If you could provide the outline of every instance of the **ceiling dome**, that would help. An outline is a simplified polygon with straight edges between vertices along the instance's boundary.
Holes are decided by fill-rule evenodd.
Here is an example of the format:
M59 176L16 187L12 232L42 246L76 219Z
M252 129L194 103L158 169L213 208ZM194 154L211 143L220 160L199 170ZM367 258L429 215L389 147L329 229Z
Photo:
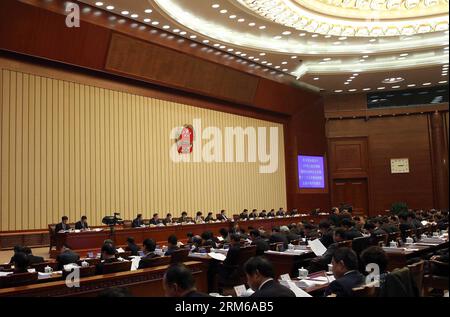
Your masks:
M300 30L327 35L362 37L383 37L427 33L447 30L449 26L448 7L448 0L238 0L243 6L255 13L273 22Z

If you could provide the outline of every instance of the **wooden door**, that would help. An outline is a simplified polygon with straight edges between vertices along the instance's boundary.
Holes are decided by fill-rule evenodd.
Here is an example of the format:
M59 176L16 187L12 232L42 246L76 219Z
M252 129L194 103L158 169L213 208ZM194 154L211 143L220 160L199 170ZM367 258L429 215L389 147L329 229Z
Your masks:
M333 206L349 205L353 206L353 215L368 215L368 190L367 179L362 178L360 179L335 179L333 182Z

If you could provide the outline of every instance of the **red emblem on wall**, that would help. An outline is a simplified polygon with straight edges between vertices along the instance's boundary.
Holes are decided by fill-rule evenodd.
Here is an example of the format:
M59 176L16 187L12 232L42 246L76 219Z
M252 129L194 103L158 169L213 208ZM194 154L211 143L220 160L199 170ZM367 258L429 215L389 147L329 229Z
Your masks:
M188 154L192 153L193 150L194 132L192 125L184 125L176 141L179 155L180 154Z

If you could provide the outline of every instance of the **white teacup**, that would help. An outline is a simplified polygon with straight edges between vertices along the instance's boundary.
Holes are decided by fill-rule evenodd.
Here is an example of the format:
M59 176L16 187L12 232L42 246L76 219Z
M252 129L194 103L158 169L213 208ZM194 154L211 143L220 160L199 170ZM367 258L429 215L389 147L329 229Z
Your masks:
M299 279L303 279L307 278L309 273L307 269L302 268L298 270L299 274Z
M439 232L435 231L437 232L433 232L433 237L439 237Z
M89 265L89 263L85 261L83 261L82 263L81 261L81 266L84 267L88 267Z
M414 239L410 237L407 237L406 239L406 243L409 244L413 244L414 243Z
M427 237L427 235L426 234L422 234L421 237L421 239L426 239Z
M332 266L332 264L328 264L328 273L332 273L333 264Z
M45 273L53 273L53 268L49 266L46 266L44 269Z
M397 247L397 243L395 241L391 241L390 243L390 247L392 248L396 248Z

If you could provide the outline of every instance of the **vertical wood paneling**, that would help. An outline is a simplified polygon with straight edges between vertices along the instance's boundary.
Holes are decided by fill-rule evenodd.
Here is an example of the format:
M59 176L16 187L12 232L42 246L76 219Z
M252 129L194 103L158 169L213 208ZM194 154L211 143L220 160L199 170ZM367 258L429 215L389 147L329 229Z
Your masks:
M198 210L216 212L222 208L233 214L245 208L271 209L286 206L286 196L283 127L279 124L230 114L90 86L85 83L75 83L2 69L0 79L0 111L1 133L0 156L1 160L0 231L45 228L48 223L55 223L64 215L70 216L70 221L77 221L81 215L87 215L91 225L99 225L103 216L119 211L124 219L132 219L139 211L149 218L155 211L164 216L167 211L178 217L183 209L192 215ZM168 154L174 142L168 136L173 127L193 122L197 118L202 120L202 130L209 126L219 127L225 137L225 127L268 127L275 126L279 128L279 168L275 174L258 174L259 163L173 163ZM265 140L270 139L269 129ZM203 146L210 140L202 140ZM196 142L202 137L197 134Z

